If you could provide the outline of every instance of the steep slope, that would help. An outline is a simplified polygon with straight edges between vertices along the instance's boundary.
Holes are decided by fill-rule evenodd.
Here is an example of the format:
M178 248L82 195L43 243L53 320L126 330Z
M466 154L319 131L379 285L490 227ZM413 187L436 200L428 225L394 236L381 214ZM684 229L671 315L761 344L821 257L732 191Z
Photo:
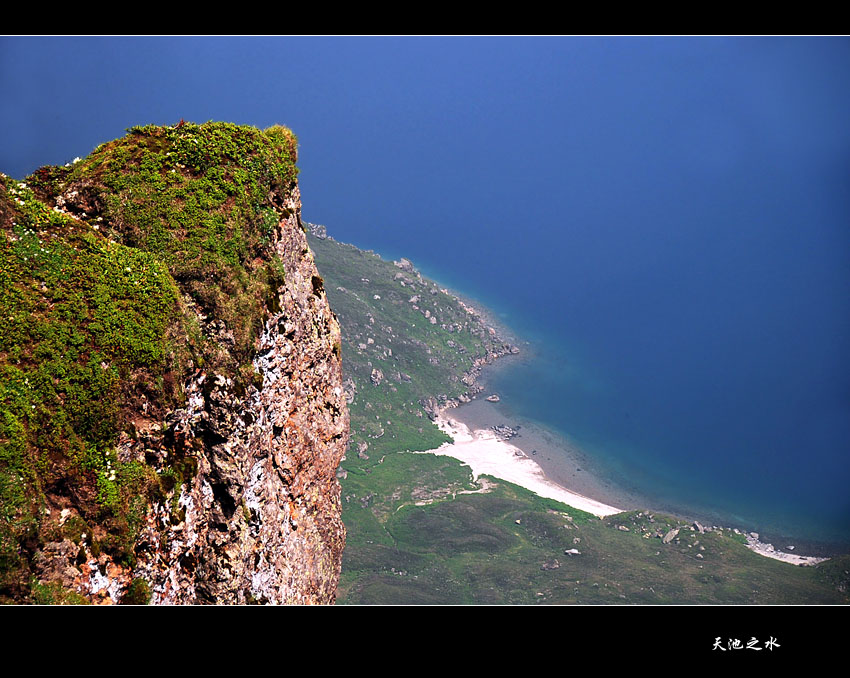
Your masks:
M451 400L464 401L479 390L474 378L486 363L520 350L502 336L507 331L491 327L480 311L421 275L407 259L391 262L328 236L324 227L308 223L308 239L322 274L328 278L327 293L342 326L346 389L351 417L351 450L342 467L354 473L377 464L383 455L401 450L428 450L450 439L426 416Z
M45 167L21 183L3 176L0 197L0 596L11 602L328 603L334 600L345 536L335 473L348 441L348 417L341 377L339 325L330 309L301 225L294 135L280 126L265 131L221 123L181 123L173 127L134 127L127 137L99 146L88 158L65 167Z

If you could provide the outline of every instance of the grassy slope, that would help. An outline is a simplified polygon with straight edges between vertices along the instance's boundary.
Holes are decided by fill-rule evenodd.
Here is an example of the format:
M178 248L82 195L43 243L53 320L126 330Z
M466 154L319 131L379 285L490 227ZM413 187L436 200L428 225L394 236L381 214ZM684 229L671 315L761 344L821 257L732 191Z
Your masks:
M471 356L484 351L489 334L446 294L430 294L436 285L407 272L398 280L399 269L375 255L335 241L309 239L329 297L342 325L344 373L356 384L357 394L351 406L352 446L343 465L343 516L348 532L338 599L341 604L519 603L652 604L660 603L785 604L848 603L850 557L838 558L816 567L796 567L753 554L733 532L700 534L684 526L677 539L666 545L655 534L679 525L674 518L627 513L601 520L502 481L489 480L495 486L487 493L469 493L476 489L467 467L450 458L403 452L437 447L445 438L422 413L419 399L440 394L454 397L466 389L457 377L471 365ZM398 370L413 377L410 383L386 378L378 387L369 380L374 367L388 375ZM423 324L423 309L438 314L439 324ZM450 333L440 326L466 321L465 330ZM369 443L366 460L357 457L358 443ZM413 310L410 297L420 295L420 311ZM580 550L580 556L564 555L571 547Z
M323 240L311 237L309 241L321 273L326 277L325 288L330 302L339 319L343 335L342 353L347 376L356 384L356 393L350 405L351 421L351 450L342 466L350 472L361 473L375 465L383 455L403 450L427 450L438 446L449 439L425 415L420 401L430 397L454 398L468 390L459 378L472 367L474 359L502 346L502 342L491 336L480 320L466 311L454 297L441 291L435 283L422 279L415 273L403 271L374 254L329 239ZM371 383L373 370L379 370L383 376L378 384ZM357 456L357 449L367 443L366 460ZM425 313L438 319L432 324Z

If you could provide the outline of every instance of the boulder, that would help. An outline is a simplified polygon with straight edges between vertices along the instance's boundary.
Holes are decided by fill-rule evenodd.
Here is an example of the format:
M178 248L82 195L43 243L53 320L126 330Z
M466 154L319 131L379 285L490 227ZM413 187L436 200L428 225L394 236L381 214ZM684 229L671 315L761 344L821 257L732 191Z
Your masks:
M677 528L669 531L662 539L662 543L666 544L671 542L679 533L679 529Z

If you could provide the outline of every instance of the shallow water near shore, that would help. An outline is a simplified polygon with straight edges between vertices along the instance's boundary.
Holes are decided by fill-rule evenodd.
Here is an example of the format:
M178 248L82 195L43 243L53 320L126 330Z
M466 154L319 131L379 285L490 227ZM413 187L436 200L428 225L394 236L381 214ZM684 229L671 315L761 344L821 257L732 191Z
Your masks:
M766 511L754 501L740 501L740 497L732 497L731 506L728 497L712 497L694 483L683 483L675 468L663 467L657 459L650 461L649 470L597 448L592 450L587 444L548 422L528 416L526 395L530 392L523 380L524 373L537 374L540 358L527 343L521 356L508 356L487 367L478 380L485 390L475 399L452 410L450 415L473 429L489 429L497 425L508 425L519 432L509 441L537 462L550 479L568 489L625 510L647 509L667 513L706 524L759 532L761 541L773 543L778 550L787 550L788 545L794 545L792 552L801 555L826 556L847 552L849 543L839 530L824 529L819 519L807 521L798 515L786 515L770 510ZM486 397L494 392L501 397L498 403L487 402Z

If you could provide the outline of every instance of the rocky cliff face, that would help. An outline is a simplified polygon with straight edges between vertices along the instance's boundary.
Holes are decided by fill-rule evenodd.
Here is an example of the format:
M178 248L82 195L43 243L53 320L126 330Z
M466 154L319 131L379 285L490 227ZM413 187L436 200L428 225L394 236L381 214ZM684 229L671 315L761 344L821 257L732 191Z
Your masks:
M0 595L17 602L333 603L345 540L336 471L348 442L348 415L342 386L339 325L329 306L300 222L300 198L295 178L295 139L282 127L265 131L210 123L133 129L127 138L100 147L87 159L65 168L45 168L21 183L5 178L0 194L5 294L0 300L6 325L0 324L3 388L0 392L0 488L4 501L4 527L0 528ZM60 363L44 359L49 351L64 350ZM18 329L38 327L34 336Z

